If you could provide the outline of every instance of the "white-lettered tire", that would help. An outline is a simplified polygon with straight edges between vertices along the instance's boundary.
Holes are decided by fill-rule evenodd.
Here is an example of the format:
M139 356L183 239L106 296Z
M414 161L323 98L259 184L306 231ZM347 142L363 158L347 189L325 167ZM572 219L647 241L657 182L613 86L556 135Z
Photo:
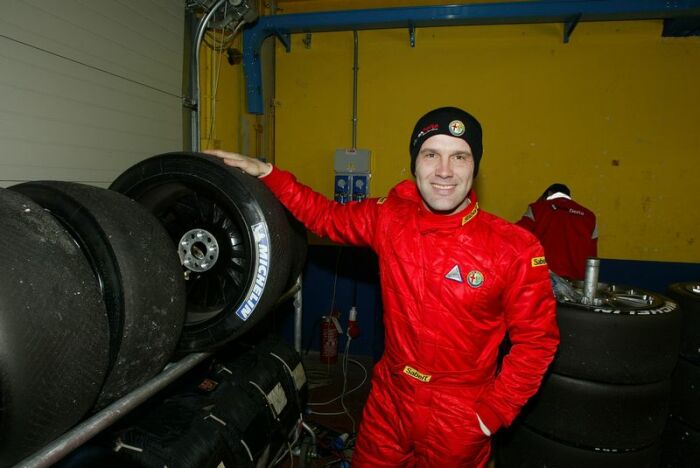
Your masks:
M177 246L187 277L187 316L178 349L182 352L212 350L236 338L249 329L272 309L288 282L290 265L290 244L289 227L283 207L261 181L223 164L218 158L196 153L168 153L147 159L128 169L115 180L110 188L126 195L142 204L159 219Z

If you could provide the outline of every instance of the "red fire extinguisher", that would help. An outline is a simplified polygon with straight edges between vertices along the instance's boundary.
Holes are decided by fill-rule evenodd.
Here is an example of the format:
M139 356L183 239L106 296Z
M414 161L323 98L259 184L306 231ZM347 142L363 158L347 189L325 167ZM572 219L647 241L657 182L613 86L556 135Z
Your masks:
M338 338L342 330L334 312L331 316L321 316L320 333L320 362L327 364L333 364L337 362L338 352Z

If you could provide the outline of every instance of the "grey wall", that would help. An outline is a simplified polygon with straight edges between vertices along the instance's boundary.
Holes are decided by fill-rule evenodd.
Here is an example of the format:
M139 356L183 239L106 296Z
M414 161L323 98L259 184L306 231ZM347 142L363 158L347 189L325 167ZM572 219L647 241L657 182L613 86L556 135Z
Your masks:
M143 159L159 153L182 150L182 83L184 4L183 0L0 0L0 186L9 186L21 181L47 179L76 181L105 187L126 168Z

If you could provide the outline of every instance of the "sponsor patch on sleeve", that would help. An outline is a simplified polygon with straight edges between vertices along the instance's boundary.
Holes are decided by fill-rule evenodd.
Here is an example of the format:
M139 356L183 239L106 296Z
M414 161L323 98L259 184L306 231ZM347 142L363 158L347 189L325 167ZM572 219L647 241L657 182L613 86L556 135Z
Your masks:
M546 260L544 256L539 256L541 257L535 257L531 259L531 266L533 267L546 266L547 264Z

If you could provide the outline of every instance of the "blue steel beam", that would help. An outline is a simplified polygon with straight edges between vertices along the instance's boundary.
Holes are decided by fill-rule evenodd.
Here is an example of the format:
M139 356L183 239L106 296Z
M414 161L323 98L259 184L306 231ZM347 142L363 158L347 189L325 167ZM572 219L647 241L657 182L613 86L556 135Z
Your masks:
M574 17L581 21L605 21L684 18L700 15L700 0L561 0L557 1L541 0L479 4L386 8L263 16L253 25L244 30L243 58L248 112L255 114L263 114L260 50L264 40L273 35L286 39L285 47L290 50L289 34L296 33L326 32L333 31L404 28L447 26L561 22L571 24Z

